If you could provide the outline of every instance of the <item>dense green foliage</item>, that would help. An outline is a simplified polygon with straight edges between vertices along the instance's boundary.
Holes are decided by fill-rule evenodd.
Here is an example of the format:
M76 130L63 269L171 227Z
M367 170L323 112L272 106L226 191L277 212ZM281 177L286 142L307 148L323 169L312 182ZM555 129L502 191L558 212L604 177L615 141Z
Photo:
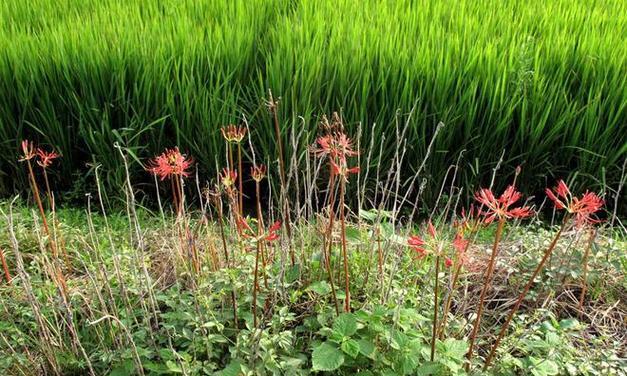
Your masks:
M16 181L18 140L26 136L54 146L63 153L61 188L84 184L86 162L103 164L109 186L119 187L123 180L122 167L114 155L113 142L124 144L141 159L176 144L196 158L203 173L214 172L216 156L223 152L218 130L222 124L241 121L243 114L251 122L254 140L264 155L275 156L270 122L263 102L269 88L281 99L281 117L287 141L290 126L304 124L309 132L302 135L304 142L312 142L318 114L341 110L352 131L362 122L362 144L367 144L374 133L375 146L385 140L382 154L375 153L371 164L388 163L396 150L393 134L397 110L407 114L414 108L407 137L406 172L416 170L439 120L447 124L437 138L425 173L438 182L462 149L463 181L472 187L485 180L504 148L506 167L524 163L523 177L564 176L570 170L584 175L580 184L616 185L627 148L627 44L623 43L627 25L627 4L620 0L590 2L582 0L518 1L372 1L204 0L200 1L90 0L34 1L4 0L0 5L0 191L6 193L24 185ZM530 192L546 183L539 179L519 179L523 189ZM436 183L425 195L437 193Z

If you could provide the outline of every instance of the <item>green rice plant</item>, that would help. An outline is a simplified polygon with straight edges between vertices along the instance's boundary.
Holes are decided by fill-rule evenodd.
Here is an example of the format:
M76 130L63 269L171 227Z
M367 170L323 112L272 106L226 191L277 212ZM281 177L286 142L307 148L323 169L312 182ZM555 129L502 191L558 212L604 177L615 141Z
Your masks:
M582 187L616 187L627 152L627 48L621 31L627 29L627 3L617 0L599 2L555 0L522 2L511 0L498 2L459 0L444 3L422 0L376 1L252 0L150 1L40 0L33 2L6 0L0 6L0 190L5 194L25 185L14 158L20 140L28 137L57 148L65 157L58 181L65 190L73 183L73 174L88 171L85 162L99 161L107 172L109 189L123 185L122 174L111 145L113 140L124 139L140 159L175 144L196 157L205 175L216 175L211 167L224 152L218 128L246 117L260 154L277 156L272 118L266 114L264 101L269 89L280 99L279 114L286 154L290 154L290 128L305 126L300 143L314 143L318 115L339 110L351 134L361 125L361 142L383 143L380 153L361 163L387 168L397 151L394 125L412 113L406 139L407 155L402 166L408 177L417 171L440 120L446 125L436 138L423 177L442 182L448 166L454 164L462 151L460 184L468 188L488 179L503 150L507 150L504 171L522 163L521 190L538 193L545 184L535 177L548 176L548 181L576 172ZM427 188L423 196L434 199L438 192Z

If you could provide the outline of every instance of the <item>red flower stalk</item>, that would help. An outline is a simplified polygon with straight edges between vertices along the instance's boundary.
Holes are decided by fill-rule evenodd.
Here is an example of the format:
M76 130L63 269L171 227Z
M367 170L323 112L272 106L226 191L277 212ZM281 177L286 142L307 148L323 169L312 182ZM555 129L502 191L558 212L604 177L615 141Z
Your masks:
M50 166L56 158L60 157L60 155L54 151L48 152L40 148L37 148L37 156L39 157L39 161L36 162L41 166L41 167L46 168Z
M548 188L545 191L548 197L553 201L556 208L560 210L565 210L570 214L574 216L576 226L581 227L592 224L598 223L601 221L595 217L595 213L599 211L604 206L604 200L599 197L596 193L586 191L581 198L574 197L566 184L563 180L559 180L557 186L552 190Z
M246 127L244 127L231 124L221 128L222 135L227 142L235 143L239 143L243 140L246 135L247 131Z
M193 163L193 159L181 154L177 146L172 149L166 149L163 153L152 159L149 163L148 171L158 176L162 181L169 177L179 176L188 177L189 175L189 171L187 171Z
M501 220L517 218L525 218L530 216L534 213L531 208L526 206L511 208L509 208L521 198L521 194L517 191L513 185L509 185L499 198L496 198L490 189L482 189L475 193L475 199L488 209L479 213L485 216L484 223L490 223L497 219Z

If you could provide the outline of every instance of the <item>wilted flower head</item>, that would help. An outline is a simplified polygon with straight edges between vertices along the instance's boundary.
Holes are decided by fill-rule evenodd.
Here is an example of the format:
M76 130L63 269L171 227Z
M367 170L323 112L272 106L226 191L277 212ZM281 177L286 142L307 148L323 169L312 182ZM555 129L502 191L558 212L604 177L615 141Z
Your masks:
M221 181L223 185L224 186L228 188L233 186L236 183L237 179L237 172L238 171L225 168L221 172L220 177Z
M254 241L262 241L271 242L280 238L278 233L281 227L281 222L277 221L266 231L262 231L261 235L257 235L254 231L249 224L247 219L240 216L237 220L237 224L238 228L242 234L245 238L250 239ZM256 224L259 226L259 223Z
M267 170L265 165L261 165L257 166L251 167L251 175L253 179L257 182L260 182L266 175L266 170Z
M475 199L488 209L480 213L485 216L485 223L490 223L496 219L502 220L516 218L525 218L530 216L534 213L531 208L526 206L511 208L509 207L521 199L521 194L517 191L513 185L509 185L499 198L496 198L490 189L482 189L475 193Z
M460 217L454 220L453 227L456 228L457 232L463 235L467 231L472 231L479 222L478 220L479 212L478 208L471 204L468 211L462 208Z
M41 166L45 168L49 167L56 158L60 157L60 155L54 151L48 152L40 148L37 149L37 154L40 160L37 163Z
M450 268L453 264L453 262L451 258L447 257L446 256L445 262L445 266L446 268Z
M221 128L222 135L227 142L238 143L242 142L247 132L247 128L242 126L238 126L231 124Z
M25 161L30 160L36 157L37 153L36 149L33 142L28 140L23 140L21 143L22 154L20 158L19 157L19 161Z
M148 170L159 177L162 181L171 176L179 176L188 177L189 175L188 169L190 168L193 163L193 159L181 154L177 146L172 149L167 149L161 154L150 160Z
M331 172L335 175L337 175L347 179L350 174L354 174L359 173L360 169L359 167L353 167L351 168L347 167L345 163L340 162L339 164L332 160L330 161L331 167Z
M563 180L559 180L557 186L552 190L548 188L545 191L548 197L553 201L556 208L561 210L565 209L569 213L575 216L575 224L580 227L587 224L593 224L601 221L593 216L597 212L603 207L604 201L595 193L587 191L581 198L573 197L569 188Z
M469 243L469 241L465 239L461 233L457 233L452 243L453 246L455 250L459 253L463 253L466 249Z

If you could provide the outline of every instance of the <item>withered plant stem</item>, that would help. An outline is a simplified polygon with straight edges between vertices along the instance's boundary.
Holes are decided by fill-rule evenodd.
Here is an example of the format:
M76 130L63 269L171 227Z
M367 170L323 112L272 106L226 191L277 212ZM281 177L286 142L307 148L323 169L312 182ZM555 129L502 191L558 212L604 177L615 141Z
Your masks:
M343 257L344 268L345 286L345 295L344 312L350 312L350 280L348 260L347 250L346 233L344 202L345 186L345 179L342 177L340 177L340 187L339 212L341 232L342 251Z
M498 223L496 231L490 259L486 273L483 286L481 291L479 303L477 310L477 312L470 338L469 350L466 355L467 359L467 362L465 366L466 372L469 372L471 367L473 351L481 320L485 298L490 285L495 262L496 256L498 252L498 247L502 234L505 223L505 219L501 218Z
M516 302L512 308L505 322L501 327L500 331L494 343L491 348L490 352L485 361L483 370L486 371L494 357L499 344L503 337L510 323L533 284L535 279L543 268L546 262L552 253L566 226L569 220L569 216L566 216L561 226L545 252L543 257L526 284L522 292L520 293Z
M2 263L2 265L6 280L7 280L7 284L11 284L11 282L12 278L11 278L6 260L4 255L4 251L0 246L0 260Z
M437 333L438 304L439 282L439 277L440 257L439 252L435 260L435 276L434 299L434 311L432 333L430 361L432 362L434 361L435 353L435 349Z
M283 222L284 222L288 238L288 243L290 255L291 265L295 265L295 257L293 248L291 244L291 221L290 208L286 182L284 155L283 145L278 116L278 102L273 99L271 91L269 93L269 108L272 114L278 150L279 170L279 174L281 189L280 200L283 199Z
M582 262L583 262L583 266L582 281L581 290L579 300L578 308L579 316L581 317L583 310L583 305L585 296L587 289L587 284L588 264L589 254L594 242L596 236L596 232L594 228L590 228L590 235L588 243L587 243Z
M335 185L335 176L330 165L329 171L330 175L328 189L329 194L328 196L329 218L328 226L323 243L323 254L330 284L336 312L336 315L339 315L339 306L335 289L333 274L331 266L331 252L333 240L334 208L333 208L335 199L334 195Z

